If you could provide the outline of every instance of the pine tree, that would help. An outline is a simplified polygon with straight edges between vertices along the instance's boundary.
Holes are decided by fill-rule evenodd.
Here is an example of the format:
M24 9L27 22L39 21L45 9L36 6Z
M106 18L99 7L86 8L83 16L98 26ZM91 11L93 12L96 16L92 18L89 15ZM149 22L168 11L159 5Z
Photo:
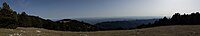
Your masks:
M0 6L0 11L2 9Z
M24 12L22 12L21 15L25 15L23 16L28 15Z
M5 2L3 4L3 9L11 10L9 5Z

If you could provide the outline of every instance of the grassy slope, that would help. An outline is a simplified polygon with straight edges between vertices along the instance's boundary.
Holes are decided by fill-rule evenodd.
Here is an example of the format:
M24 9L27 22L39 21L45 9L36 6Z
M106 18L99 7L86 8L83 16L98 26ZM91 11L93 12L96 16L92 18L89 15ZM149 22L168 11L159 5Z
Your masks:
M177 25L173 26L163 26L159 27L147 28L142 29L130 30L122 30L110 31L106 31L90 32L77 32L61 31L56 31L43 29L35 28L25 28L9 29L0 29L0 36L7 36L12 35L16 36L14 35L20 35L21 33L21 36L87 36L85 35L90 36L189 36L187 35L192 36L200 36L200 25Z

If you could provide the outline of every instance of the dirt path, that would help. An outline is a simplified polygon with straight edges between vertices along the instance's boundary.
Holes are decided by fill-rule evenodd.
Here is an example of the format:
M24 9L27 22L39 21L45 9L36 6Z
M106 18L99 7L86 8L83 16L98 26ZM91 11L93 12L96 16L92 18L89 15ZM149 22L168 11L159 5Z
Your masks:
M159 27L147 28L142 29L128 30L122 30L110 31L106 31L90 32L77 32L61 31L56 31L43 29L35 28L20 28L22 27L15 29L0 29L0 36L200 36L200 25L177 25L173 26L163 26Z

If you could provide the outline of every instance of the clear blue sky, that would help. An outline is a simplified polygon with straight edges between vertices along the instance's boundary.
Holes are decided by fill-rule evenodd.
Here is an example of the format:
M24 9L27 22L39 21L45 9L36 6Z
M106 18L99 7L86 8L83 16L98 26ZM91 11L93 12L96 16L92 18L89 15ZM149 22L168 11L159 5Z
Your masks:
M189 13L193 12L200 11L200 0L0 0L0 3L7 2L13 10L14 10L20 13L20 12L24 11L28 13L28 14L35 15L45 18L64 18L81 17L106 17L123 16L170 16L177 12L182 13ZM1 4L0 6L2 6Z

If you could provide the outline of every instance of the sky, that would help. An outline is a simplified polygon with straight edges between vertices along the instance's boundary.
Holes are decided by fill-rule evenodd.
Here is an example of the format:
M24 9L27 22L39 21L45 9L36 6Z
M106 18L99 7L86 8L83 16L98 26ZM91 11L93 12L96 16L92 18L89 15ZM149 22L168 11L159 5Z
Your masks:
M7 2L13 10L18 12L19 13L23 12L23 11L27 13L27 14L39 16L43 18L65 18L82 17L108 17L125 16L171 16L175 13L189 13L196 12L200 11L200 0L0 0L0 3ZM1 7L2 5L2 4L0 5Z

